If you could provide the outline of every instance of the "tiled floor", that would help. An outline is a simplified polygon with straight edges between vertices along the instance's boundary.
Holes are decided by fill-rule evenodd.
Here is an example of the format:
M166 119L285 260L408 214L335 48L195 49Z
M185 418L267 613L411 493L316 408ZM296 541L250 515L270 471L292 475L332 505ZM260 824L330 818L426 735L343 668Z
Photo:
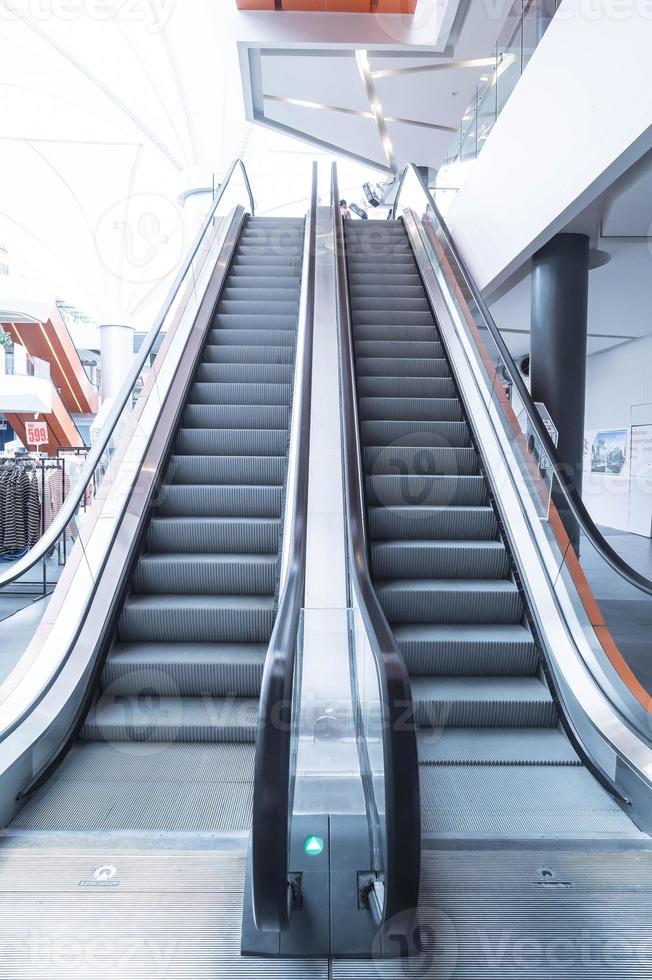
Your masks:
M628 664L644 687L652 694L652 597L646 595L627 583L598 556L587 542L583 542L581 552L581 562L612 634ZM652 580L652 539L609 528L602 527L602 532L611 546L634 569Z
M49 597L41 598L43 571L41 562L17 581L9 585L6 590L0 590L0 685L11 672L29 643L38 624L43 616ZM61 570L57 557L47 558L47 586L50 594L58 580ZM7 565L3 563L0 568L5 569Z
M49 599L45 598L34 602L10 616L0 621L0 685L7 678L26 649L44 613Z
M11 616L19 610L29 607L33 602L41 597L43 586L43 564L39 563L5 589L0 589L0 622ZM46 560L46 573L47 591L51 592L59 577L62 568L56 554ZM3 573L12 566L4 561L0 566Z

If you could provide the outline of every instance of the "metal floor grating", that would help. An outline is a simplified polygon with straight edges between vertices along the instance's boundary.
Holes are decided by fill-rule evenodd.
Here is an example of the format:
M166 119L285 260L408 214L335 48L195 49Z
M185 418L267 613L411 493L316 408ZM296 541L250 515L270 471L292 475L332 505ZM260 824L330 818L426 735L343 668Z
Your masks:
M195 845L164 844L144 847L97 836L62 841L41 836L0 839L0 899L4 913L0 922L0 979L96 980L102 978L133 980L247 980L264 976L270 980L508 980L638 980L650 976L652 941L652 849L647 845L589 843L568 845L552 843L452 846L448 844L423 852L421 916L422 955L406 960L304 960L241 958L240 933L246 857L242 840L223 847L198 837Z

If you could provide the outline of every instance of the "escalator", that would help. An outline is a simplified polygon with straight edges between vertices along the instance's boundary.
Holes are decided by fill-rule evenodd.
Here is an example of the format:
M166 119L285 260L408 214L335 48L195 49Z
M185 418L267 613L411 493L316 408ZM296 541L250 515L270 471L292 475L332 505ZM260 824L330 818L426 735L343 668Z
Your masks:
M14 818L12 831L236 831L250 827L259 691L278 602L286 482L303 252L304 220L248 218L244 222L172 443L163 478L141 529L142 541L114 635L88 711L63 761Z
M639 832L619 803L591 773L580 750L567 736L531 624L531 619L466 415L403 222L344 222L371 570L376 593L410 674L418 746L422 833L497 837L603 835L638 838Z
M183 294L179 307L169 303L138 354L141 368L168 329L132 412L139 366L128 377L114 414L121 440L96 447L72 498L97 478L100 490L58 587L2 703L0 730L0 895L12 894L1 935L19 943L7 976L31 976L32 937L54 945L47 976L70 976L55 942L73 935L83 958L75 976L96 976L97 923L106 923L107 976L331 976L336 980L362 976L608 976L608 968L578 973L573 943L565 973L521 956L520 939L544 943L590 930L605 945L649 919L650 806L643 775L652 753L630 724L623 739L614 705L594 704L614 680L605 668L587 697L587 670L572 672L582 639L546 629L562 612L546 599L542 552L533 563L513 527L521 509L508 507L509 480L497 481L501 463L464 374L448 320L428 279L436 260L419 252L413 211L400 222L342 222L334 170L331 209L318 208L315 166L310 209L304 220L246 218L243 198L217 221L217 199L176 288ZM331 537L306 547L322 516L308 506L327 444L327 466L344 466ZM306 566L323 582L342 576L342 608L318 605L324 592L306 587ZM627 961L618 959L619 976L635 977L649 932ZM312 412L317 400L341 435L341 449ZM141 942L142 963L116 967L132 940ZM604 896L619 889L622 918L612 925ZM502 382L489 399L490 410L504 407ZM318 371L327 380L313 400L312 381ZM558 662L563 658L574 686L570 694ZM547 522L537 511L532 538ZM53 535L64 533L71 505Z

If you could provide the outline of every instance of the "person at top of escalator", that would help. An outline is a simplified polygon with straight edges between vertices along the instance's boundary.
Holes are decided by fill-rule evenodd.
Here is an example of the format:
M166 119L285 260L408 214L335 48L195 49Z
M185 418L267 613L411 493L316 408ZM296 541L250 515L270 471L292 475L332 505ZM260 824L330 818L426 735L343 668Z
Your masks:
M345 199L340 199L340 208L341 214L343 219L351 219L351 212L349 208Z

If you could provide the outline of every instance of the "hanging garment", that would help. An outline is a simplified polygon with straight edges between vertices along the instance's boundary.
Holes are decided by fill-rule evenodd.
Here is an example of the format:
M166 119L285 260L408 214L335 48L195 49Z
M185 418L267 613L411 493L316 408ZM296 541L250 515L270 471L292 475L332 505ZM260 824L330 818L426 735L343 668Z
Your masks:
M44 502L45 527L48 528L62 507L64 501L70 490L70 481L68 475L63 473L62 468L56 468L51 472L46 481L46 492ZM70 542L76 540L77 534L77 527L74 517L65 528L65 541Z
M42 518L41 499L39 481L39 475L35 472L31 477L27 502L27 517L28 547L33 547L40 538L42 531Z

